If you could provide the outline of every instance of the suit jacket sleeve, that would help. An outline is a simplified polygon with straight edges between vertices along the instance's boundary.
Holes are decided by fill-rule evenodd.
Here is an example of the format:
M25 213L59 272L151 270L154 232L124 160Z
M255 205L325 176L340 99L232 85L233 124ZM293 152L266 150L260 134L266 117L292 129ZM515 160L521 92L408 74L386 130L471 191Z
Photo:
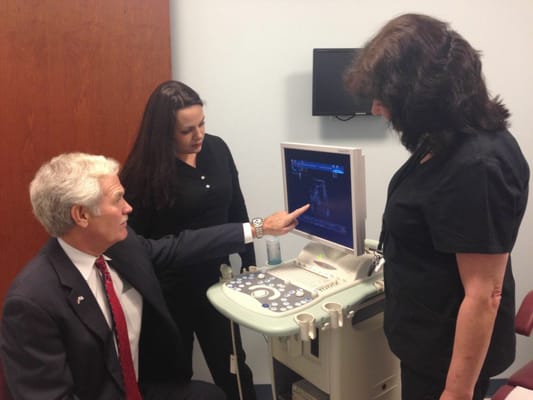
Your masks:
M119 254L129 253L129 257L135 257L134 250L141 245L144 253L148 255L158 275L168 268L185 268L185 265L199 262L217 257L222 257L245 250L243 226L239 223L229 223L195 230L186 230L177 235L168 235L159 239L148 239L136 234L130 227L127 239L114 245L106 253L112 258Z
M6 299L3 310L1 351L7 383L14 398L19 400L40 398L73 400L78 398L72 393L74 386L72 376L66 358L66 353L57 322L52 320L51 316L37 304L22 296L13 296Z

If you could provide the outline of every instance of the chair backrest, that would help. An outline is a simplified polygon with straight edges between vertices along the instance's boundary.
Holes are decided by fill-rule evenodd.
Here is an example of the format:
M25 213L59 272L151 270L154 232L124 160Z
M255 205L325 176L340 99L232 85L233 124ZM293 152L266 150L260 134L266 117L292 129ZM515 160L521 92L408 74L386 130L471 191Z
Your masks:
M13 398L10 393L4 376L2 363L0 361L0 400L13 400Z
M530 362L511 375L506 384L500 387L492 397L493 400L506 400L517 387L520 390L530 390L533 396L533 361ZM518 334L530 337L533 329L533 289L524 298L521 303L515 318L515 332ZM523 399L527 397L519 397Z
M505 400L515 388L515 386L507 385L502 385L494 394L491 399L494 400Z
M515 329L516 333L526 336L530 336L533 329L533 289L525 297L522 302L516 315L515 324Z

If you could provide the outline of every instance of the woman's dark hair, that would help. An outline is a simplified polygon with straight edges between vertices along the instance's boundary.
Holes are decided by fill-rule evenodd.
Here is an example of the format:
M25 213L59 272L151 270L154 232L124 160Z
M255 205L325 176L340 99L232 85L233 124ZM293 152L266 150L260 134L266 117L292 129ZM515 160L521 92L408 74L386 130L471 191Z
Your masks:
M498 97L490 98L484 81L479 53L461 36L446 23L425 15L405 14L391 20L368 42L345 74L345 83L351 91L380 101L391 113L391 123L394 129L399 132L402 143L408 150L414 151L423 140L428 140L432 151L436 152L445 147L456 135L477 132L492 132L506 128L509 112Z
M158 86L151 95L146 105L138 133L132 149L127 158L119 177L127 191L128 197L136 199L141 206L160 208L172 205L176 172L176 112L181 109L195 105L204 105L197 92L188 86L178 81L166 81Z

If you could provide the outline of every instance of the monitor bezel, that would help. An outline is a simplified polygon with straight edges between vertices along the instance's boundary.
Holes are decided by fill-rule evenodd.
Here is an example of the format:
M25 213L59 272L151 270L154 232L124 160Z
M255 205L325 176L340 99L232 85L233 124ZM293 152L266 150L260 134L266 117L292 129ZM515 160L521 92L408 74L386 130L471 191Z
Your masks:
M360 255L364 253L366 209L364 156L361 148L349 146L343 146L288 142L283 142L280 144L281 152L283 181L284 201L285 207L288 211L289 203L287 181L287 174L285 149L291 149L316 152L339 154L344 154L349 156L351 180L351 207L353 247L348 247L342 244L330 241L310 233L301 230L297 227L291 232L312 241L317 242L342 252L356 255Z

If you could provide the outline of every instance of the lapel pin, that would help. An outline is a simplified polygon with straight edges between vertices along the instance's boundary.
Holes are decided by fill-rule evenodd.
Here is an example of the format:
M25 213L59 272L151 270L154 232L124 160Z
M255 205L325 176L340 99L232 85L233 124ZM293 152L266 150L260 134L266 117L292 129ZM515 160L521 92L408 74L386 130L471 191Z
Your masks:
M83 296L78 296L77 299L77 304L79 305L81 302L82 300L83 302L84 298Z

